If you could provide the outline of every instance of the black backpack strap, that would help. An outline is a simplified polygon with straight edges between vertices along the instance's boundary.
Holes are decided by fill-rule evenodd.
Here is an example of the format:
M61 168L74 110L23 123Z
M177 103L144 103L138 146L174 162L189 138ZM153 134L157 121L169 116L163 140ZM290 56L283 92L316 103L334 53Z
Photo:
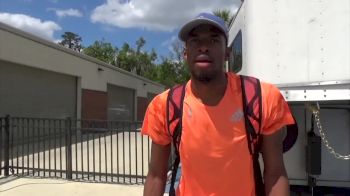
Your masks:
M172 167L172 172L170 188L169 193L170 196L175 196L175 190L174 185L176 180L176 176L178 168L180 161L179 147L181 139L182 129L182 121L183 103L185 95L185 90L186 84L181 84L183 85L178 85L170 89L169 92L167 99L166 111L167 127L169 135L172 137L175 154L175 160Z
M260 133L261 133L262 111L262 105L261 90L260 81L256 78L245 76L240 76L241 80L241 84L243 105L243 109L245 120L246 134L248 142L248 146L253 162L254 175L255 187L255 191L257 196L265 196L265 189L261 172L259 161L259 154L261 146L262 139Z
M257 137L261 133L262 117L261 89L259 80L255 78L247 76L241 76L242 92L244 98L243 101L245 101L246 106L243 107L246 108L246 113L248 118L246 120L246 124L255 129L249 130L249 133L253 139L252 145L257 142L259 148L256 149L260 150L261 143ZM294 124L286 125L287 132L285 137L283 141L283 153L289 151L293 146L297 140L298 134L298 127L294 116L293 115L294 120ZM251 154L251 147L249 147Z
M251 154L254 154L255 151L259 152L260 148L254 149L255 145L257 147L261 147L257 144L260 144L260 139L262 119L262 107L261 88L259 79L252 77L240 75L241 81L242 96L243 104L243 109L245 120L247 135L249 146L248 146Z
M265 195L264 187L259 164L259 153L261 149L262 137L260 136L262 127L262 101L261 88L260 81L254 77L244 76L240 75L243 101L243 108L244 112L248 143L249 151L253 157L254 173L256 189L257 195ZM283 141L283 153L284 153L291 149L295 143L297 139L298 135L298 127L295 119L293 115L295 124L287 125L287 134Z

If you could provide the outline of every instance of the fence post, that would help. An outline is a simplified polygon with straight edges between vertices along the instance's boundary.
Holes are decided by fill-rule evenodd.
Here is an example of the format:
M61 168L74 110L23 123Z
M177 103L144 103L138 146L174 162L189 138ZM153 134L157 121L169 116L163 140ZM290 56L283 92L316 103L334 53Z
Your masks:
M10 133L9 131L10 127L9 122L10 124L10 116L8 115L6 115L5 120L5 128L4 141L5 139L4 146L4 174L5 176L9 176L9 161L10 157L9 156L9 152L10 148L9 147Z
M71 146L72 140L72 134L71 119L69 116L66 121L66 173L67 179L71 180L72 178L72 144Z

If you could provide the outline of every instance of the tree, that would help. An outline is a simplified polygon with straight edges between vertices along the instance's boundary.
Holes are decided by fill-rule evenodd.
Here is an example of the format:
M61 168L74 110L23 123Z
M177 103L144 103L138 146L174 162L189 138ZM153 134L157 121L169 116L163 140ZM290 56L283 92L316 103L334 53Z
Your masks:
M137 47L136 52L139 53L141 52L141 50L145 44L146 42L144 38L142 37L141 37L136 41L136 45Z
M235 15L231 13L232 12L228 9L221 9L223 10L218 9L214 11L213 10L214 15L215 15L221 18L225 21L226 25L229 26L233 20Z
M91 45L89 47L85 48L83 52L85 54L98 59L109 64L115 65L115 62L117 54L118 49L117 48L112 46L112 44L102 39L103 40L97 41L96 41Z
M168 57L161 57L161 63L156 66L156 77L153 77L155 82L156 81L168 87L171 87L177 84L181 84L186 82L189 80L190 76L188 69L188 67L183 58L183 51L184 47L183 43L179 40L175 40L171 45L171 52Z
M112 46L112 44L104 40L96 41L91 45L83 50L85 54L114 65L120 68L163 84L168 87L185 82L189 79L189 72L183 58L183 43L178 40L172 43L171 48L172 48L172 52L169 57L162 57L162 63L156 64L158 56L154 49L148 52L144 50L147 41L141 36L136 42L136 47L132 48L128 43L124 43L120 49Z
M188 66L184 60L183 56L184 48L184 43L181 41L177 39L171 44L171 48L172 54L171 52L170 57L174 67L175 67L175 73L177 77L175 78L175 82L178 84L183 83L189 80L190 76L189 69L188 71Z
M151 54L146 53L148 52L143 51L143 47L145 46L146 42L144 38L142 37L140 37L136 42L136 50L135 57L136 63L134 67L134 69L138 75L144 76L150 67L154 66L154 61L156 60L157 56L154 49L153 48Z
M157 54L155 50L153 48L150 53L146 52L143 52L137 55L137 61L136 72L143 76L147 77L152 80L156 78L150 77L149 71L150 72L152 73L155 69L156 65L155 61L157 60Z
M140 37L136 42L136 49L131 48L129 44L125 43L124 44L119 52L117 57L117 61L116 65L119 67L128 71L136 73L137 75L144 76L153 76L154 74L155 69L154 69L156 58L157 60L157 55L154 49L149 53L145 51L143 51L143 47L145 46L146 42L144 38ZM152 72L152 75L151 73L147 72Z
M133 49L132 49L128 43L124 43L119 52L118 51L116 66L127 71L132 72L136 63L136 61L134 53L135 53Z
M178 39L177 39L171 43L170 50L171 50L170 57L174 60L178 62L182 62L184 61L183 57L184 47L184 43Z
M159 66L157 72L158 70L158 75L157 82L158 82L164 85L169 88L170 87L174 86L176 83L176 72L175 67L173 61L167 58L163 58L162 62Z
M64 39L62 41L57 44L59 44L75 51L80 52L83 48L81 44L82 40L82 39L79 35L72 32L66 32L60 36Z

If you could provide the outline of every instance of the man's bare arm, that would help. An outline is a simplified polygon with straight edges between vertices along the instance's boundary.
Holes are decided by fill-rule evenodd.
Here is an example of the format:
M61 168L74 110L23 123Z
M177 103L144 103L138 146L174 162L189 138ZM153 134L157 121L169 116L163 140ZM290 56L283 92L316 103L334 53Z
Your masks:
M169 144L165 146L160 145L153 142L152 141L151 157L148 174L146 180L144 187L144 196L163 196L165 189L166 180L167 176L167 172L169 156L171 148L171 145Z
M264 162L264 177L265 189L266 195L271 196L288 196L290 193L289 188L289 184L287 174L285 169L283 160L282 143L282 132L281 130L269 135L263 135L263 139L262 150Z

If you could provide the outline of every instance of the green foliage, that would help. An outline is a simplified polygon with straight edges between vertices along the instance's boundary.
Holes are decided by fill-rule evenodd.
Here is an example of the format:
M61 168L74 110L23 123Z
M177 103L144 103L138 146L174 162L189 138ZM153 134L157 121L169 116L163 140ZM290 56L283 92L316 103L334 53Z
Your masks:
M214 15L215 15L222 18L225 22L227 26L229 26L231 22L232 22L234 18L234 13L233 15L229 9L221 9L223 10L218 9L214 11L213 10Z
M172 54L170 55L171 61L174 65L176 72L177 76L176 81L177 84L184 83L190 79L190 74L188 69L188 65L186 63L183 58L184 47L184 43L177 39L177 40L173 42L171 46Z
M129 44L125 43L124 43L122 47L117 56L117 59L116 66L130 72L134 70L133 69L136 63L136 61L133 54L134 54L134 52L132 48L130 48Z
M82 51L83 47L81 44L82 40L82 39L79 35L72 32L65 32L65 33L61 35L62 39L62 41L58 43L58 44L66 47L75 51L80 52Z
M101 41L96 41L90 46L84 49L84 54L85 54L98 59L109 64L110 64L114 65L117 54L118 49L112 46L112 44L103 40L99 40Z
M138 75L146 77L152 80L156 80L157 76L156 72L157 72L155 61L157 60L157 55L154 49L153 48L151 52L147 52L143 51L143 47L145 46L146 42L143 37L140 37L136 42L136 49L130 47L130 45L126 43L124 43L122 47L117 56L117 59L116 66L123 69L134 73Z
M173 60L168 58L164 58L161 63L158 67L158 76L157 81L168 87L175 86L173 85L184 83L189 80L190 76L187 67L184 63L180 62L176 62Z
M174 86L175 84L179 84L187 82L190 78L190 73L189 75L188 67L185 63L184 59L183 58L183 48L184 48L183 44L184 43L179 40L175 40L171 45L171 49L172 53L166 58L162 58L162 62L159 66L158 75L158 81L168 87Z
M116 48L110 43L103 40L97 41L83 50L85 54L128 71L160 83L168 87L185 82L189 79L189 73L183 59L183 43L178 40L171 45L172 53L169 54L169 57L161 57L160 61L155 49L148 52L144 50L147 41L141 36L136 42L136 48L131 47L128 43L124 43L120 49Z

